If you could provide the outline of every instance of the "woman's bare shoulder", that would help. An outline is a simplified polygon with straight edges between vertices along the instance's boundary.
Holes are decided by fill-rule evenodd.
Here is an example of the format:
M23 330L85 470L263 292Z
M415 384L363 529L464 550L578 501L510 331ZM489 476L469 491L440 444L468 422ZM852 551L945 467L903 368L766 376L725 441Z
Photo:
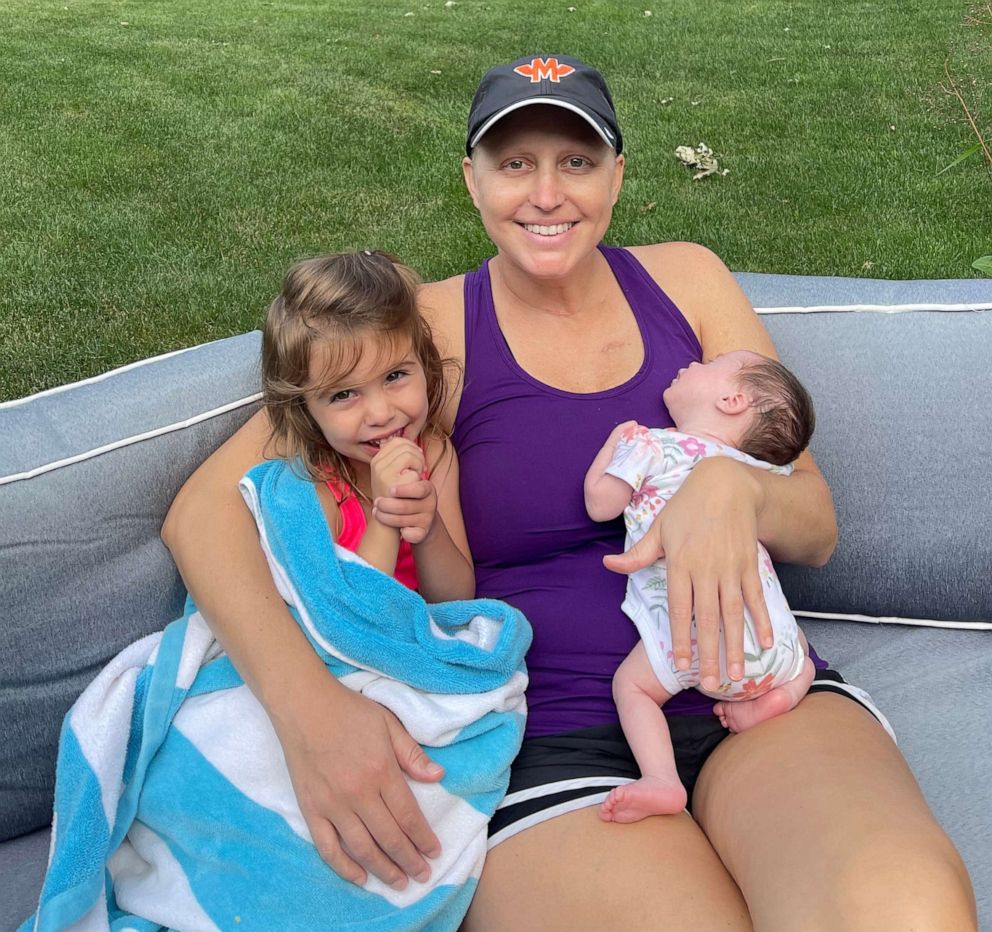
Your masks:
M440 281L422 284L418 292L418 304L420 311L431 327L432 333L442 355L462 360L464 355L464 275L458 275Z
M717 254L703 245L689 242L667 242L627 248L665 290L679 288L691 283L694 289L719 290L737 286L732 274Z
M446 320L456 317L461 318L464 304L464 275L458 275L439 281L422 284L418 291L418 305L421 312L433 327L443 327Z
M726 264L711 250L699 244L684 242L672 242L628 248L681 311L699 338L707 358L732 349L751 348L770 355L775 354L771 342L755 314L750 302Z
M440 483L447 475L453 465L457 466L457 457L452 443L447 437L440 435L433 435L422 439L422 443L428 472L430 476L436 483Z

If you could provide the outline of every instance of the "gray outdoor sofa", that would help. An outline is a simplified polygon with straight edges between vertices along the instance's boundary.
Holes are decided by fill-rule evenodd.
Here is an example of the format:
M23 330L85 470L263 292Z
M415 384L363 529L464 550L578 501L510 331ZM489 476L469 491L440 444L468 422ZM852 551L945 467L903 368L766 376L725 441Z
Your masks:
M894 282L741 274L740 279L770 329L784 359L811 388L819 420L812 448L834 491L842 534L835 556L824 570L782 567L783 585L809 637L822 656L872 695L892 726L932 808L960 849L974 880L983 928L992 930L992 752L988 738L992 708L992 391L992 281ZM185 591L158 533L167 507L188 473L257 407L259 334L251 333L128 366L98 378L0 406L0 856L0 930L14 928L35 906L47 858L56 744L61 719L74 699L112 654L179 615Z

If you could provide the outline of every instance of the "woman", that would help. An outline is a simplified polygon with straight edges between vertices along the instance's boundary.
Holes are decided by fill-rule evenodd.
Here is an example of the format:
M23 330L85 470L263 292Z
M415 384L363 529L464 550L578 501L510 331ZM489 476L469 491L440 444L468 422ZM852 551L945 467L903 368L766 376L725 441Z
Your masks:
M702 675L714 675L723 624L730 670L740 676L742 606L767 626L754 553L759 538L777 559L816 565L828 560L837 534L829 491L808 452L787 479L720 458L700 464L638 547L622 556L622 525L593 525L584 514L581 477L613 425L631 419L669 424L660 393L689 361L743 348L773 356L772 343L725 265L702 247L677 242L614 251L600 246L623 180L622 139L608 90L599 73L571 57L525 58L486 73L472 106L463 175L497 255L478 271L423 287L420 301L443 351L465 365L446 415L462 464L462 503L477 570L478 594L503 597L523 609L534 625L528 731L466 928L889 928L966 929L975 925L973 896L961 859L930 813L902 757L869 708L841 690L823 691L827 671L796 710L730 740L694 692L667 709L692 812L627 825L604 824L595 809L611 787L636 775L616 725L609 680L637 637L620 611L626 573L666 554L676 657L689 655L689 620L694 610ZM414 804L401 774L432 781L442 776L387 712L331 680L276 596L235 481L262 457L269 426L257 415L203 465L178 496L162 532L196 601L274 722L308 826L323 856L338 873L360 884L369 871L400 888L427 873L438 842ZM429 488L421 481L379 503L380 515L398 525Z

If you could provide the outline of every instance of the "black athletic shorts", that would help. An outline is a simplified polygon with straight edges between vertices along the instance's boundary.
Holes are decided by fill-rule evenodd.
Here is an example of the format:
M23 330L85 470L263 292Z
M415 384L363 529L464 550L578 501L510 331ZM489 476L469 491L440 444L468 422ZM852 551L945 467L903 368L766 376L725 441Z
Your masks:
M562 814L601 803L612 788L639 779L640 772L618 722L571 731L563 734L526 739L512 767L508 792L489 824L490 848L524 829ZM701 714L667 716L680 778L688 793L690 812L694 786L709 755L730 732L721 726L716 716ZM817 670L809 692L831 691L844 695L866 708L895 740L889 724L864 690L846 683L836 670Z

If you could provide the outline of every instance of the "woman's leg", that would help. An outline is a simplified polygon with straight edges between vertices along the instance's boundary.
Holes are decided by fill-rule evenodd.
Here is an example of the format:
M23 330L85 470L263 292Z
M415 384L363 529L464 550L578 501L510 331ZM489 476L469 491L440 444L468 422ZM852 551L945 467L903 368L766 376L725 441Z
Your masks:
M463 932L550 930L558 929L630 932L645 929L711 930L745 930L751 928L743 898L701 831L687 814L655 816L634 824L603 823L594 805L554 818L513 836L489 852L479 887L463 927Z
M901 753L873 717L858 704L832 693L813 693L790 712L722 742L704 765L692 799L693 813L743 893L756 929L946 930L960 932L976 928L974 895L962 860L933 817Z

